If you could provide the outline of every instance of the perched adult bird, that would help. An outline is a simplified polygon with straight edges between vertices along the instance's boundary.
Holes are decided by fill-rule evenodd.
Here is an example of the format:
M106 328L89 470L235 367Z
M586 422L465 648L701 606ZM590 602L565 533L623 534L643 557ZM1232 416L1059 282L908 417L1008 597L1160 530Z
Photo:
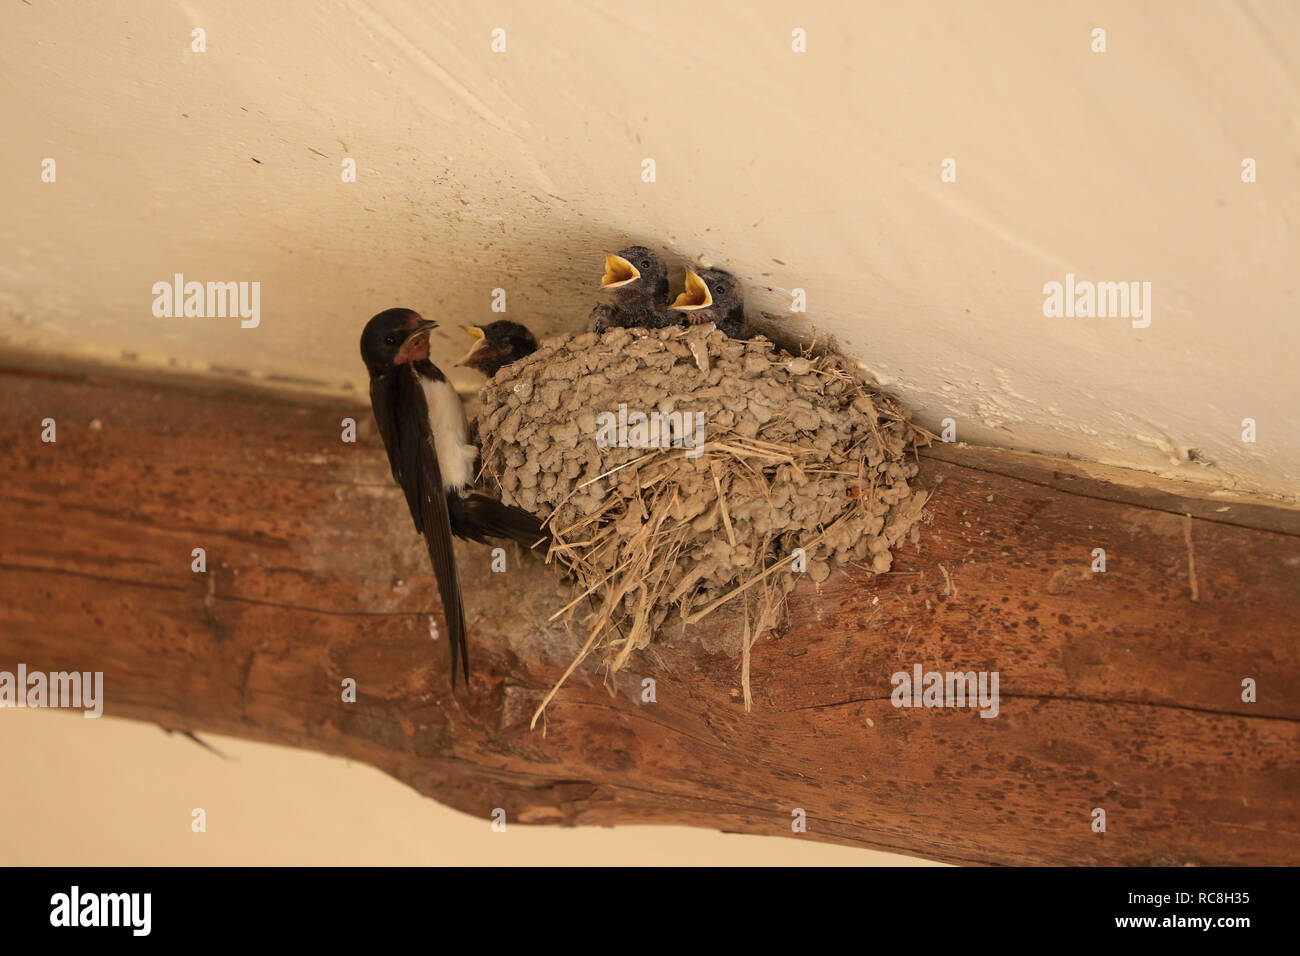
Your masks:
M590 315L588 327L590 331L603 332L606 328L639 326L657 329L671 323L671 317L665 314L666 301L669 289L666 265L652 251L643 246L632 246L605 257L605 269L599 288L611 294L614 300L612 305L597 306Z
M547 537L535 517L471 489L476 470L477 449L467 441L466 421L461 400L441 371L429 359L429 332L438 325L409 309L393 308L373 316L365 326L360 341L361 355L369 374L372 409L388 455L393 476L403 490L417 531L424 536L443 604L449 635L452 686L455 687L458 661L468 679L468 658L463 606L451 535L486 544L488 538L511 539L530 547Z
M716 269L701 269L698 273L688 268L685 280L685 291L678 295L669 309L691 325L713 323L730 338L749 339L753 333L749 330L744 314L743 294L738 283L730 273Z
M465 326L465 330L474 342L469 351L456 365L475 369L489 378L493 377L499 369L535 352L538 347L536 339L526 327L518 323L499 319L483 327Z

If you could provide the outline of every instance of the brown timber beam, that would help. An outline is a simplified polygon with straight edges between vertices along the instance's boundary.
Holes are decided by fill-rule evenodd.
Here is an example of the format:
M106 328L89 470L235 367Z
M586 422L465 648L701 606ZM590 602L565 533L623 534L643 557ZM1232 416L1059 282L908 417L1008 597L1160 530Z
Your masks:
M752 650L753 712L744 712L740 691L740 620L725 609L681 638L660 640L607 685L595 658L569 680L534 733L528 720L582 641L547 618L573 595L541 561L511 552L507 574L490 574L488 549L459 543L474 670L468 691L450 692L435 586L364 403L135 371L55 367L28 356L8 356L0 367L0 669L104 671L105 714L313 749L372 764L436 799L482 818L503 807L510 821L563 824L666 823L791 837L792 810L807 811L807 838L964 863L1300 864L1300 519L1281 505L1193 495L1192 486L1148 479L1122 485L1071 462L945 445L926 456L918 482L934 491L918 540L902 544L889 575L839 568L820 586L804 579L791 600L789 629ZM923 669L999 672L999 716L983 720L975 709L897 709L891 703L891 673ZM359 423L356 444L341 441L343 417ZM56 419L57 442L41 443L42 419ZM191 571L193 548L206 550L207 573ZM340 700L345 678L357 681L357 702ZM1243 679L1257 681L1258 701L1242 701ZM1106 810L1106 832L1093 832L1093 808ZM1095 548L1106 550L1106 573L1092 572ZM655 679L655 703L640 699L645 677Z

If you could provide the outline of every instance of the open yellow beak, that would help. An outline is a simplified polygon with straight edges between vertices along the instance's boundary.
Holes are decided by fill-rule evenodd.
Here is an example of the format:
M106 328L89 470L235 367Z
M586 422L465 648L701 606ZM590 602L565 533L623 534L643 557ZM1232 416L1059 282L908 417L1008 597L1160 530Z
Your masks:
M685 291L677 296L670 308L677 310L690 311L706 308L712 305L712 297L707 284L693 270L687 269L685 279Z
M472 326L464 326L462 327L469 337L474 340L474 343L469 351L461 360L456 363L457 366L464 366L471 358L485 343L485 334L481 328Z
M639 278L641 273L628 260L616 255L605 255L605 272L600 283L601 289L615 288L626 284Z

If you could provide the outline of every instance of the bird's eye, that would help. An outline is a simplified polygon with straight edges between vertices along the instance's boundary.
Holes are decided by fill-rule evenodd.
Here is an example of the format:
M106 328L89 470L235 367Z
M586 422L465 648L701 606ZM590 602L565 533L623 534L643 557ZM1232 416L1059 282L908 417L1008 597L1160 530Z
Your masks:
M385 344L391 347L397 344L395 335L388 335L385 339Z

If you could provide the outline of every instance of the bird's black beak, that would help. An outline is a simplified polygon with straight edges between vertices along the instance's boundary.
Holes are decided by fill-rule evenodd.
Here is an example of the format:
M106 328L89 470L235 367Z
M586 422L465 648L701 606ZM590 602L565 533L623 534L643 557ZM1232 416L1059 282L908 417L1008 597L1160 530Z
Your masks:
M420 319L414 328L408 333L405 341L409 342L418 335L426 333L433 329L439 327L435 320Z
M429 352L429 345L428 332L432 329L437 327L437 323L431 320L419 319L418 320L407 332L402 345L393 359L393 365L399 365L413 361L427 359Z

